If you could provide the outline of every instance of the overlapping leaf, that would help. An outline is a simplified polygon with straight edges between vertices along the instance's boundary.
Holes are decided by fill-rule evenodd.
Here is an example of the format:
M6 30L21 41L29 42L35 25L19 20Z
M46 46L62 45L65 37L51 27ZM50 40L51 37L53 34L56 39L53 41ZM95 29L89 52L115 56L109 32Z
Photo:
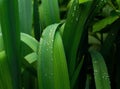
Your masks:
M57 34L56 31L58 28L59 24L54 24L52 25L47 27L44 31L40 40L39 50L38 57L38 74L39 88L42 89L70 89L68 73L66 60L63 47L61 38L58 32Z

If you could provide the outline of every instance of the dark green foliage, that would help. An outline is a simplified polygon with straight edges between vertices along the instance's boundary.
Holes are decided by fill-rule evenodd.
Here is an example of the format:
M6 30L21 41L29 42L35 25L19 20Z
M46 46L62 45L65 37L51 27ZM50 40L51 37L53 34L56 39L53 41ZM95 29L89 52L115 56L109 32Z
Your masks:
M120 52L120 0L0 0L0 89L120 89L120 75L119 66Z

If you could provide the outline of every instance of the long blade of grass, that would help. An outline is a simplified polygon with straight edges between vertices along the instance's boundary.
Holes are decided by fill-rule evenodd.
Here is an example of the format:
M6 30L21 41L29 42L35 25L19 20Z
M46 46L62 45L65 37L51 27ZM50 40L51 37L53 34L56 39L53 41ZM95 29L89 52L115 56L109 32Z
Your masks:
M41 22L42 28L44 28L49 25L51 24L60 22L59 9L58 4L58 0L41 0L42 3L40 7L40 19L42 23Z
M19 25L18 10L18 1L16 0L1 0L0 3L0 9L1 13L0 20L1 24L2 32L4 43L5 50L6 52L7 60L10 71L10 75L12 79L13 89L19 89L21 88L20 84L21 86L20 82L21 84L20 77L20 36Z
M84 56L81 61L75 71L71 80L71 88L73 89L77 80L81 69L84 61Z
M70 83L69 79L67 66L66 59L63 46L62 39L59 33L57 32L56 32L55 36L54 40L55 39L53 48L54 60L54 68L55 72L54 70L55 82L54 80L55 84L55 89L70 89Z
M20 31L28 34L31 35L32 31L32 7L33 9L32 4L32 0L18 0L19 4L18 2L19 7L19 11L20 23Z
M109 77L107 69L103 56L98 52L92 49L90 49L91 59L92 57L92 62L93 66L94 74L95 81L96 89L111 89Z
M0 54L0 89L13 89L13 86L11 81L12 81L10 74L10 69L9 71L8 63L6 59L6 56L5 51L1 51Z
M62 41L60 37L61 36L57 34L59 33L56 33L57 28L58 29L59 24L54 24L48 27L44 30L41 38L40 41L39 51L38 56L38 77L39 85L39 89L70 89L69 83L69 79L68 74L66 62L64 51L62 43L61 43ZM55 36L55 32L56 34Z
M83 38L85 34L82 34L86 32L87 33L86 29L85 31L84 28L87 18L89 15L92 2L90 1L88 1L84 3L79 4L79 0L74 0L70 10L68 14L68 16L65 26L63 34L63 41L65 50L68 63L69 72L70 76L71 77L75 69L76 65L76 59L77 51L80 43L82 46L83 42ZM81 56L82 58L82 53Z

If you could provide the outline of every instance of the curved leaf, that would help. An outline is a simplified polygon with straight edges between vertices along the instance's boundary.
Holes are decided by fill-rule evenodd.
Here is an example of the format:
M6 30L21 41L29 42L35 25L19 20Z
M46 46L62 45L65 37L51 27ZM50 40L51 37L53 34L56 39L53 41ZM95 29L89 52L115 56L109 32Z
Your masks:
M28 46L35 52L37 52L38 48L38 41L36 39L29 35L24 33L21 33L21 41L23 42Z
M63 47L62 41L60 37L60 34L56 33L56 31L58 28L59 24L56 24L49 26L44 30L41 38L40 41L38 56L38 77L39 85L39 89L70 89L69 83L69 79L68 74L66 61Z
M25 56L25 58L30 64L34 63L37 59L38 57L37 53L33 52L34 53L31 53Z
M91 49L90 52L92 60L93 68L94 72L94 76L95 80L96 89L111 89L109 77L106 65L103 57L100 53L96 51Z

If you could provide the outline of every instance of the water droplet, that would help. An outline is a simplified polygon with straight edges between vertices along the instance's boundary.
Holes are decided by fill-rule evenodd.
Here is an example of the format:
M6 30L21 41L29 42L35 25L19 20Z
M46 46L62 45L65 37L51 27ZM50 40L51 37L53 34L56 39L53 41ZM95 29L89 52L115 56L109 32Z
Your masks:
M103 74L102 78L108 80L109 78L108 74L107 73L103 73Z

